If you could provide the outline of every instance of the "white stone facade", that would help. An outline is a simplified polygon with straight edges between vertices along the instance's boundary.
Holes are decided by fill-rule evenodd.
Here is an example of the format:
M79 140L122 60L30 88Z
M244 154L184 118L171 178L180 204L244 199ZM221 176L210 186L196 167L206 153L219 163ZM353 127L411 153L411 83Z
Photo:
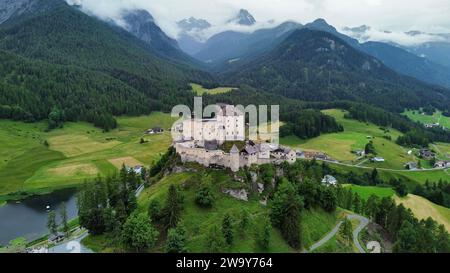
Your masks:
M216 116L212 118L192 118L183 120L182 123L177 126L176 130L178 134L177 138L173 141L189 141L194 140L201 146L204 141L217 141L219 145L223 144L226 141L241 141L245 140L245 115L233 106L227 105L218 105Z
M292 163L296 162L296 151L289 148L262 143L263 144L253 144L247 143L246 147L242 150L240 152L234 144L233 148L228 152L219 149L213 150L209 150L203 147L197 146L194 141L189 141L187 142L183 142L175 143L176 152L180 155L182 162L196 162L206 167L213 165L221 166L226 168L230 168L233 172L237 172L241 168L245 166L249 167L253 165L259 165L272 163L275 164L280 164L284 162Z

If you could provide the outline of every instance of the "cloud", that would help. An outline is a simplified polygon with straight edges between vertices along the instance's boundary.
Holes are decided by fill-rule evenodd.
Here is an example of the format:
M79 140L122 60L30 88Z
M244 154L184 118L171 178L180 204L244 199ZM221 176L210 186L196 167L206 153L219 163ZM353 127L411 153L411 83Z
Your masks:
M267 26L270 19L277 23L289 20L305 23L310 22L318 18L323 18L339 29L345 26L356 26L364 24L372 26L376 29L387 29L393 31L392 35L380 32L375 32L371 34L374 38L381 39L393 38L406 43L413 43L412 40L421 41L426 37L405 37L399 33L414 30L418 30L426 32L450 32L450 0L398 0L394 1L390 0L76 0L82 3L83 9L100 17L116 20L120 18L119 14L121 9L143 8L149 11L154 17L160 27L172 37L176 37L179 31L175 22L192 16L208 20L214 26L204 35L210 35L216 32L228 29L233 29L245 31L252 31L256 28ZM236 14L241 7L247 9L259 22L257 26L246 28L235 26L225 26L225 22Z
M443 36L436 34L424 33L422 32L408 33L400 31L383 31L369 27L364 30L365 31L348 29L347 28L341 29L341 32L347 35L357 39L361 42L374 41L384 42L388 42L410 47L411 46L415 46L429 42L450 42L449 37Z

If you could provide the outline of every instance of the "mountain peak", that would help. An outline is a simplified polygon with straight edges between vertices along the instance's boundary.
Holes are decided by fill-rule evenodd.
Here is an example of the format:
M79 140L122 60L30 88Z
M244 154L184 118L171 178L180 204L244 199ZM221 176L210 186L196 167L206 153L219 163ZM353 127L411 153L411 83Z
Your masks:
M239 12L235 18L228 21L230 23L235 23L240 25L249 26L254 25L256 22L255 18L250 14L248 10L244 9L240 9Z
M198 19L194 17L189 17L191 18L184 19L178 22L177 23L178 27L182 30L186 32L197 30L199 31L202 30L207 29L211 27L211 25L207 20L203 19Z
M123 10L122 13L123 18L127 21L128 24L134 24L138 23L140 24L149 23L153 23L154 19L152 15L147 11L142 9L136 9L134 10Z

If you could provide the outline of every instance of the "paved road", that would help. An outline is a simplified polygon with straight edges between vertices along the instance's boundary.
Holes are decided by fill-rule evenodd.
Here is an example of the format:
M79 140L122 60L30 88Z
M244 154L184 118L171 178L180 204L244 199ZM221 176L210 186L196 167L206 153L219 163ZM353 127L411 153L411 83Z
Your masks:
M312 245L309 250L306 250L302 252L304 253L311 252L325 244L327 242L335 236L339 230L343 222L341 220L332 230L332 231L319 241Z
M399 172L408 172L412 173L417 172L424 172L441 170L445 170L445 168L439 168L427 169L413 170L409 170L403 169L405 170L397 169L382 168L374 167L360 166L356 165L343 163L334 161L324 160L318 159L319 161L323 161L328 163L333 164L350 167L354 167L364 169L369 169L371 170L375 168L378 170L388 171Z
M359 235L360 232L368 225L369 221L368 219L362 216L354 214L352 214L347 216L348 220L356 219L360 221L360 225L353 231L353 240L360 253L366 253L364 249L360 244L358 239ZM336 235L344 221L340 221L326 236L319 241L312 245L309 249L310 250L305 250L301 253L306 253L311 252L318 248L322 246Z
M59 245L57 245L48 249L48 253L93 253L93 251L87 248L81 244L81 241L89 234L86 232L69 241L67 241Z
M353 231L353 239L354 243L358 249L360 253L366 253L364 249L360 244L359 239L358 241L359 233L369 224L369 220L366 218L362 216L354 214L348 216L347 217L349 220L356 219L360 221L360 223L358 227Z
M135 193L135 196L138 197L139 197L142 192L143 191L145 187L143 183L141 186L139 186Z

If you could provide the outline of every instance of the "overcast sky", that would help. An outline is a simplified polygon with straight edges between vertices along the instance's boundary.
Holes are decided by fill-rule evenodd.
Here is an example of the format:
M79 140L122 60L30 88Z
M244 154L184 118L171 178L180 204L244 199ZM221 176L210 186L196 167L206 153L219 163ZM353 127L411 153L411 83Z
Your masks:
M191 16L206 19L218 29L241 8L247 9L254 16L262 27L270 20L278 22L292 20L302 23L306 23L322 17L339 29L345 26L358 26L364 24L369 25L378 30L388 30L396 32L415 30L430 32L450 32L450 0L76 0L82 2L84 8L100 16L114 18L122 8L143 8L149 11L155 18L160 27L173 37L177 34L176 22L180 20Z

